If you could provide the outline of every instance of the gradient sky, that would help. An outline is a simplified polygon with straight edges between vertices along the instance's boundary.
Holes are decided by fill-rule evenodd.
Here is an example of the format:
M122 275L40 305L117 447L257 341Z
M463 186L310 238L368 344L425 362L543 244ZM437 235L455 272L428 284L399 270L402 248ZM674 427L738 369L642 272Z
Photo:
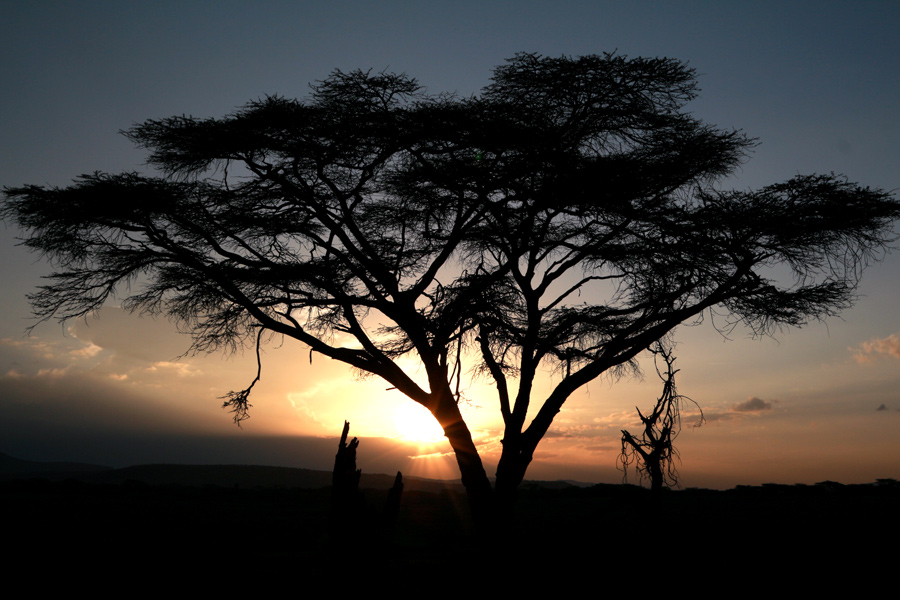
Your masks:
M900 4L893 2L630 2L520 1L92 2L0 2L0 185L65 185L82 172L140 170L145 157L117 132L143 120L174 115L221 116L250 100L272 93L299 98L334 69L385 69L414 76L432 92L475 93L488 82L491 69L519 51L575 55L605 52L679 58L698 70L702 93L689 109L705 121L760 138L752 159L727 182L728 187L755 188L803 173L834 171L871 187L900 189ZM0 224L0 412L0 452L31 460L74 460L121 466L140 462L241 463L330 468L344 418L361 438L360 465L366 471L457 477L447 444L421 446L408 440L431 427L414 404L378 380L356 381L347 369L289 341L265 348L262 383L254 389L252 418L239 430L216 398L247 385L255 373L252 355L179 357L190 344L169 322L138 318L111 304L95 319L61 325L46 322L24 336L31 312L24 297L50 268L15 245L18 230ZM680 390L702 405L708 423L694 430L688 417L680 440L682 482L687 486L725 487L766 482L866 481L900 477L900 252L867 270L856 306L838 318L756 341L739 328L725 339L709 321L676 330ZM650 406L661 388L649 362L643 380L597 381L570 399L538 451L528 478L615 482L620 428L636 429L634 405ZM493 388L478 382L469 388L466 412L491 474L496 456L500 420Z

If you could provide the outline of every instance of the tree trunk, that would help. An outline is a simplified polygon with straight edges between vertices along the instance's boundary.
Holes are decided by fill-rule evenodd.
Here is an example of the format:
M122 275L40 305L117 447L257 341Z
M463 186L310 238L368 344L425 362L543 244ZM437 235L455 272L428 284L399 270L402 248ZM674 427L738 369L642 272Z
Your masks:
M496 499L498 515L507 525L511 523L518 490L532 458L531 454L522 453L520 439L508 434L503 441L503 448L496 475Z
M493 491L468 427L463 420L455 399L448 391L442 395L431 410L441 425L455 454L464 487L465 487L474 524L477 530L483 532L491 526L494 516Z
M649 458L646 462L651 484L651 491L658 493L664 488L664 477L662 461L659 451L656 450L649 455Z

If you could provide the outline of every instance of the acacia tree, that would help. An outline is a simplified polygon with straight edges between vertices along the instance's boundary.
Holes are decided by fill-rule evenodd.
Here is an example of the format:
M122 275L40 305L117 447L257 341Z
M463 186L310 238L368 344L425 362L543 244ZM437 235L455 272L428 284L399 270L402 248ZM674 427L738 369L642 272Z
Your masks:
M683 401L696 403L692 399L678 393L675 383L675 375L680 371L674 368L675 359L673 350L660 341L655 343L649 350L654 356L654 361L661 357L665 365L664 371L655 363L657 374L663 383L663 389L653 408L646 416L636 407L643 429L640 438L626 430L622 430L621 451L619 460L626 478L629 465L634 465L641 478L647 477L650 481L652 491L657 492L667 485L676 485L678 481L678 474L675 463L679 455L673 444L681 429L681 406ZM700 417L695 426L700 426L705 420L700 409Z
M891 194L858 186L834 175L803 176L753 192L720 191L714 184L738 166L755 142L738 131L723 131L695 119L684 107L697 93L694 71L676 60L615 55L551 58L521 53L494 71L492 81L477 98L427 94L412 78L384 73L337 72L315 85L305 101L267 96L221 119L178 117L146 121L124 133L148 153L160 176L93 173L62 189L31 186L7 189L3 215L30 232L24 243L52 260L58 269L31 299L37 317L68 319L95 312L118 289L128 309L168 315L193 334L193 350L210 351L261 340L264 332L293 338L316 352L381 378L435 415L453 448L476 518L487 518L494 497L508 510L538 446L568 396L602 374L628 368L639 354L679 325L713 310L760 333L831 315L850 304L862 266L886 247L900 207ZM474 371L495 382L505 432L493 491L458 405L460 384ZM534 398L534 381L546 366L558 372L549 396ZM416 359L428 383L420 385L397 363L400 356ZM227 398L238 419L245 417L251 387ZM786 282L771 275L774 265L787 265L796 278Z

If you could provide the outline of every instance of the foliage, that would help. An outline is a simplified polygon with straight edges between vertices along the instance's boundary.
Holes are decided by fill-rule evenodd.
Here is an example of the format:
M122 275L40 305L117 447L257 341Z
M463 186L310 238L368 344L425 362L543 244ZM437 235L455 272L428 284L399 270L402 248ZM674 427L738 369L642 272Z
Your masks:
M31 186L7 189L3 215L29 232L24 243L56 264L56 273L31 299L38 317L68 319L95 312L117 291L131 310L169 315L192 334L194 351L232 349L265 333L294 338L316 352L382 379L435 414L453 447L473 505L485 506L492 489L456 402L467 370L487 375L496 385L505 431L495 491L511 500L539 443L569 395L597 377L622 368L681 323L695 321L714 310L760 334L831 315L850 304L861 269L887 246L899 203L888 193L861 187L835 175L806 175L753 192L721 191L714 183L737 168L755 142L738 131L723 131L697 120L684 106L698 94L694 71L676 60L605 55L553 58L521 53L498 68L480 97L429 95L410 77L385 73L335 71L302 101L273 96L254 101L222 119L175 117L136 124L124 134L145 150L161 175L93 173L62 189ZM537 402L534 420L526 427L535 379L546 366L558 370L550 394ZM396 361L414 357L428 381L420 386ZM250 389L229 397L238 417L244 416ZM775 279L772 267L789 266L794 281Z

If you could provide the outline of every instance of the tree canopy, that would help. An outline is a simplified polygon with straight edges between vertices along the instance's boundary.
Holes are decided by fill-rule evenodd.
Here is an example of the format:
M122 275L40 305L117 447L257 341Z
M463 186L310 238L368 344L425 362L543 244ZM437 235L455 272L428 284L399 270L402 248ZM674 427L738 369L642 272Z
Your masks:
M296 339L316 352L382 379L435 414L453 447L473 506L482 511L494 493L457 403L464 378L480 373L494 382L505 429L495 493L510 503L540 442L570 394L602 374L633 365L634 358L679 325L712 312L762 333L832 315L851 304L861 269L887 247L900 206L890 193L857 185L838 175L804 175L754 191L724 191L717 185L746 158L755 141L739 131L724 131L697 119L685 107L698 94L695 70L672 58L629 58L616 54L554 58L521 53L495 69L490 84L476 97L427 93L412 77L387 73L335 71L300 101L269 95L222 118L175 117L146 121L123 133L147 152L159 175L93 173L64 188L30 186L7 188L3 215L30 232L24 243L54 262L56 273L31 299L37 317L68 319L95 312L117 291L128 309L168 315L193 335L193 350L209 352L259 340L264 331ZM533 398L534 380L546 366L558 370L548 397ZM427 377L427 386L419 385L398 363L399 357L413 357ZM238 420L247 414L249 388L228 398ZM525 424L532 402L537 416Z

